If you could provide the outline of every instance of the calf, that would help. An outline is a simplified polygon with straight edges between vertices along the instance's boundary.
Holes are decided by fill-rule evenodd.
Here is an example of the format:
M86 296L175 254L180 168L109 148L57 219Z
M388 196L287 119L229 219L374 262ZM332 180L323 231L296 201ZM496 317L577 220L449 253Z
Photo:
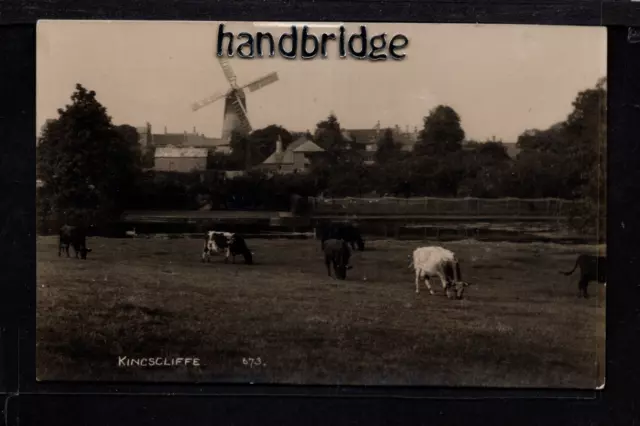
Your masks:
M336 239L328 239L323 243L323 248L325 263L329 277L331 277L331 266L332 264L336 278L342 280L346 280L347 269L350 269L349 263L350 255L351 255L349 247L345 241Z
M353 250L364 251L365 246L364 241L359 230L354 226L350 224L332 223L321 228L321 248L323 248L326 241L330 239L335 239L342 240L349 244Z
M430 285L429 279L438 276L441 282L446 296L450 298L462 299L465 288L470 284L462 280L459 263L454 253L441 247L436 246L420 247L414 250L409 267L415 268L415 292L419 294L419 283L422 278L431 295L435 294Z
M59 245L58 256L60 256L63 248L64 248L68 257L70 257L69 251L69 247L73 246L76 258L80 257L82 260L86 260L87 254L93 250L86 247L86 230L79 227L67 225L63 225L59 231Z
M589 297L587 290L589 282L594 281L601 283L606 283L606 257L582 254L580 254L577 258L572 270L568 272L559 272L567 276L571 275L579 266L580 270L580 276L578 284L578 295L587 298Z
M231 263L235 263L235 258L238 254L243 256L246 264L252 264L253 262L252 254L247 246L243 237L234 233L214 231L208 231L205 237L205 242L202 257L202 261L210 261L211 254L225 252L225 263L229 261L229 257L233 258Z

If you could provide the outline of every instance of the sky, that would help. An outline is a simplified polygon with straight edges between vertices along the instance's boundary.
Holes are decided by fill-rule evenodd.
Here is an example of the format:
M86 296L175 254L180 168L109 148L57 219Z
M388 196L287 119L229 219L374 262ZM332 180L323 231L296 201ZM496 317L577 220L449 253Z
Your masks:
M254 130L276 123L292 131L312 130L333 111L344 129L368 129L380 122L381 126L422 127L423 119L436 105L445 104L457 110L468 139L483 140L495 137L506 142L515 142L519 134L528 129L545 128L566 118L579 91L594 87L598 79L606 76L606 27L589 27L452 24L414 24L366 23L368 34L405 34L409 40L405 60L370 61L351 58L339 59L336 45L330 45L327 59L289 60L277 56L251 59L231 58L230 62L240 84L248 83L270 72L277 72L280 80L246 96L248 115ZM38 21L37 33L37 133L47 118L57 118L57 109L68 104L77 82L94 91L116 124L127 124L138 127L150 122L154 133L193 131L212 137L221 137L223 100L194 112L190 109L192 103L229 87L215 54L219 22L149 21ZM276 39L293 24L302 27L305 23L291 23L225 22L225 31L254 33L269 31ZM311 33L337 32L341 23L308 23ZM348 34L358 31L359 23L344 24Z

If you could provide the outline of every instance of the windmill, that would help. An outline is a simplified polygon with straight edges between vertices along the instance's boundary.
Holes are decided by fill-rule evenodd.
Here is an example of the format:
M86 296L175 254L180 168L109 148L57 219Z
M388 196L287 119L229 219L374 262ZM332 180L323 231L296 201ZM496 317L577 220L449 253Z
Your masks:
M218 92L198 102L192 104L192 109L194 112L219 100L225 98L222 134L222 140L229 144L233 130L243 135L248 135L252 130L247 114L246 97L244 90L246 89L250 92L254 92L272 83L278 81L278 75L276 71L265 75L247 84L240 86L237 83L237 78L230 65L228 58L224 57L217 57L230 87L225 92Z

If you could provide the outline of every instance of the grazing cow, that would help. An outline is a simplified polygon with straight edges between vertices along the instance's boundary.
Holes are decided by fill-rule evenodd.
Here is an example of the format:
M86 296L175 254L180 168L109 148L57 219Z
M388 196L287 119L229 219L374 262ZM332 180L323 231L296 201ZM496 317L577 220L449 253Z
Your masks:
M211 254L225 252L225 263L229 262L229 257L233 258L231 263L235 263L235 258L238 254L243 256L246 264L252 264L253 260L252 253L247 246L243 237L234 233L214 231L208 231L206 234L204 247L202 255L202 261L210 261Z
M409 267L415 268L415 292L419 294L419 283L422 278L431 295L435 294L430 285L429 278L439 277L441 281L445 295L450 298L462 299L465 288L471 284L462 280L460 269L459 262L454 253L441 247L433 246L415 248Z
M86 239L87 233L84 228L67 225L63 225L59 231L59 247L58 256L60 256L63 248L64 248L68 257L70 257L69 251L69 247L73 246L76 258L80 257L82 260L86 260L87 254L93 250L86 247Z
M326 241L330 239L341 239L350 245L353 250L357 250L364 251L365 244L360 232L356 227L351 224L337 223L331 223L321 228L321 248L323 248Z
M351 253L348 245L345 241L336 239L329 239L324 242L323 248L325 263L329 277L332 277L331 272L331 266L332 264L337 279L346 280L347 269L350 269L349 262Z
M571 275L579 266L580 270L580 276L578 286L579 297L581 296L585 298L589 298L587 290L589 282L594 281L601 283L606 283L606 257L582 254L580 254L577 258L572 270L568 272L559 272L567 276Z

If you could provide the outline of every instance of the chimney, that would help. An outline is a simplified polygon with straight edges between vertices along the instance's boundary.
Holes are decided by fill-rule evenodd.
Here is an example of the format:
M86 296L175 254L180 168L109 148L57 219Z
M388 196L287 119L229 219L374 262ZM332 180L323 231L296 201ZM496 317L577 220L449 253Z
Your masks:
M193 129L193 134L196 135L197 134L196 130L196 126L194 126Z
M164 134L167 134L167 128L168 127L164 126Z
M282 141L279 135L278 138L276 142L276 152L277 154L281 154L283 151L282 145Z

